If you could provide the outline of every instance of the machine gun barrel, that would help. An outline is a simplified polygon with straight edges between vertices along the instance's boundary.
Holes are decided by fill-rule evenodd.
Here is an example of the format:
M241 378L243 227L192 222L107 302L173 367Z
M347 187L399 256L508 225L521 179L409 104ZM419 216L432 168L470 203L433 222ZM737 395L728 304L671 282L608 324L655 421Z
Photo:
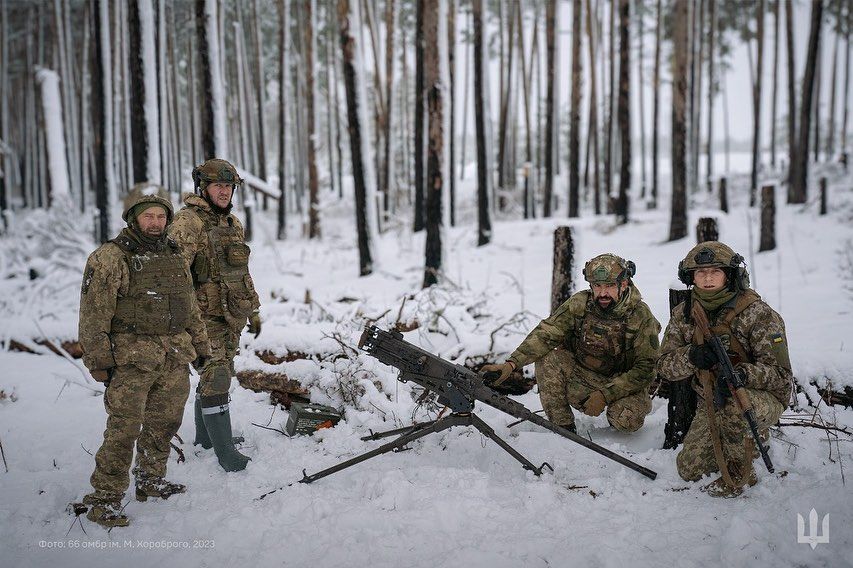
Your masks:
M401 370L401 380L410 380L436 392L443 404L448 404L454 412L470 411L475 400L518 418L534 423L606 457L651 479L656 479L656 473L620 455L553 423L529 410L523 405L503 395L484 385L482 378L473 371L440 358L404 340L401 333L382 330L374 326L367 326L360 339L359 347L386 364Z

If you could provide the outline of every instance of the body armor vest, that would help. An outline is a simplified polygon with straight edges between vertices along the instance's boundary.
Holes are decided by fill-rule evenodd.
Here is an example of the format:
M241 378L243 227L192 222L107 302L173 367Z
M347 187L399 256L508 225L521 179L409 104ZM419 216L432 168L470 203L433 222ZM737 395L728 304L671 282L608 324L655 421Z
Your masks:
M112 241L121 249L127 259L130 277L127 295L118 298L112 322L113 332L149 335L169 335L185 331L190 321L189 315L192 299L189 279L183 259L174 243L169 240L169 245L156 252L141 247L126 236L120 236Z
M625 318L617 319L610 319L602 317L595 313L593 307L588 304L584 316L576 326L571 349L577 362L586 369L605 376L609 376L626 371L629 348L633 343L633 335L627 324L631 314L627 314Z
M196 256L191 268L194 282L198 289L200 307L208 315L222 316L231 324L242 327L253 311L253 287L249 274L248 264L250 249L243 240L238 228L234 226L231 218L227 216L228 226L219 226L215 224L215 218L208 213L199 211L204 223L208 244L206 251L200 251ZM212 287L219 294L213 293Z

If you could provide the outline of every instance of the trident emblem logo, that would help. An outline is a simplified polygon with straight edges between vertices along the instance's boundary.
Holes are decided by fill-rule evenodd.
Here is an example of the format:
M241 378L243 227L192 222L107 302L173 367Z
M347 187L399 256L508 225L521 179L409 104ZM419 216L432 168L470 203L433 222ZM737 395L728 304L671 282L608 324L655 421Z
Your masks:
M822 521L822 529L821 534L818 534L818 514L813 507L809 514L809 534L805 535L805 522L803 516L799 514L797 515L798 525L798 543L808 543L814 551L818 544L829 543L829 514L824 515Z

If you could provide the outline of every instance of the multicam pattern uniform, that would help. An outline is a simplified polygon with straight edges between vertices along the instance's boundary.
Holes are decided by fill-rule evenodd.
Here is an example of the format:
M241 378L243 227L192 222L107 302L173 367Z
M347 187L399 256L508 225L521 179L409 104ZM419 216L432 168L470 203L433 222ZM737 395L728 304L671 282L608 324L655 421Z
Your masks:
M708 317L713 330L729 351L732 362L746 373L746 386L763 439L769 440L768 428L776 423L790 400L793 378L788 354L784 323L781 316L760 299L754 291L747 290ZM688 352L694 336L694 325L686 315L686 302L673 309L664 337L656 372L664 379L672 381L691 379L699 397L696 415L685 438L683 447L677 457L678 474L685 480L694 481L707 474L718 471L713 448L708 413L705 407L703 387L699 382L696 367L688 360ZM724 457L729 463L742 464L748 447L751 456L758 456L746 423L733 399L729 398L722 409L715 411L714 416L720 435ZM730 332L721 325L729 313L742 307L738 302L749 303L730 323ZM732 348L732 335L745 352L745 359Z
M235 214L218 214L202 196L188 195L185 199L185 207L178 212L168 230L170 235L179 245L186 261L191 268L198 304L203 316L213 355L202 373L198 391L200 396L207 397L227 394L234 371L233 360L238 350L240 333L251 313L260 306L259 298L248 270L249 247L245 243L243 228Z
M96 454L96 468L90 479L98 497L119 497L128 489L130 468L135 444L137 452L135 472L161 478L165 473L171 438L179 430L189 389L189 362L210 352L206 331L193 295L190 276L183 262L170 262L180 253L162 240L157 250L146 249L128 228L115 241L104 244L91 254L87 261L81 292L79 338L84 353L83 362L92 371L111 369L112 378L103 398L108 416L103 444ZM145 305L143 296L165 305L159 311L154 304ZM117 242L137 248L132 252L123 249ZM170 293L160 294L149 289L158 287Z
M604 310L594 300L590 290L578 292L558 308L553 315L541 322L507 359L520 367L537 361L536 376L543 406L550 420L562 426L575 423L571 406L580 410L591 393L597 390L603 394L607 405L607 419L614 428L624 431L637 431L652 407L648 389L653 379L654 364L658 353L660 325L642 299L638 289L631 282L623 298L610 309Z

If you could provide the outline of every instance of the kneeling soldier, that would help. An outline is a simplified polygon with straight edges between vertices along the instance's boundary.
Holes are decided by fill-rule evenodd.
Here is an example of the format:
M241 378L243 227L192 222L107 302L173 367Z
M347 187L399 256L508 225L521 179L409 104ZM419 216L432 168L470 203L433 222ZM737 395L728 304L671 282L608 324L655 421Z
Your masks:
M793 382L784 324L780 315L771 308L751 289L743 258L722 242L710 241L695 246L679 264L678 278L692 289L689 299L673 309L664 337L656 372L665 380L674 381L691 379L698 396L697 411L677 458L678 473L686 481L696 481L713 472L720 472L722 476L704 488L711 494L717 496L737 496L746 485L754 485L757 481L752 459L758 456L748 426L721 372L716 374L719 361L694 324L693 311L698 305L706 314L713 334L719 337L744 385L764 443L770 440L768 428L777 422L790 399ZM716 409L713 402L715 392L725 405Z
M185 486L164 480L171 439L180 427L189 390L189 362L210 356L210 346L193 291L191 278L177 245L166 237L166 226L171 221L173 210L166 189L139 183L126 198L123 216L128 225L115 239L100 246L88 258L82 283L79 322L79 339L84 353L83 361L95 379L105 384L104 402L108 416L103 443L95 456L96 466L90 480L95 491L83 499L90 507L86 518L105 526L125 526L130 523L122 511L121 500L129 484L129 470L136 445L136 498L142 502L151 497L165 498L185 491Z
M641 298L641 294L631 280L636 270L634 263L612 254L602 254L586 263L583 273L591 289L576 293L536 327L502 365L483 366L484 371L501 371L499 382L507 378L513 370L538 361L536 376L540 391L540 398L549 420L572 431L576 430L572 406L590 416L599 416L605 409L608 422L618 431L633 432L640 428L652 406L648 390L653 378L654 364L658 353L660 325Z

